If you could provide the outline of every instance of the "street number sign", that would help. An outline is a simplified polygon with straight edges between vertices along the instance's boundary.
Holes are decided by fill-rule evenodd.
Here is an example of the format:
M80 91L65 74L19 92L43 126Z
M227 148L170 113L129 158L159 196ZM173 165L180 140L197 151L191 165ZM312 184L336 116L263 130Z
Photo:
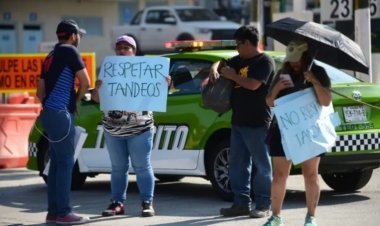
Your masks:
M369 5L371 18L380 18L380 0L371 0Z
M324 0L326 1L321 1L321 20L324 21L335 21L352 20L353 18L353 0Z
M325 1L321 1L321 18L322 22L326 21L330 22L337 21L351 20L353 19L354 9L354 0L323 0ZM380 0L370 0L369 5L370 14L371 18L380 18Z

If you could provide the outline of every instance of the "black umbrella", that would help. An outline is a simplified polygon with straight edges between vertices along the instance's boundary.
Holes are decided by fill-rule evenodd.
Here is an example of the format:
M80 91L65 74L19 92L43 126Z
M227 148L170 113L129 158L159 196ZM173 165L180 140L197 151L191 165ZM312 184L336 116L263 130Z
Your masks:
M330 27L326 25L320 24L314 22L297 20L292 18L285 18L266 25L266 34L278 41L286 45L293 40L303 40L307 41L311 52L315 54L315 58L338 68L362 72L368 74L368 67L362 51L359 45L346 36Z

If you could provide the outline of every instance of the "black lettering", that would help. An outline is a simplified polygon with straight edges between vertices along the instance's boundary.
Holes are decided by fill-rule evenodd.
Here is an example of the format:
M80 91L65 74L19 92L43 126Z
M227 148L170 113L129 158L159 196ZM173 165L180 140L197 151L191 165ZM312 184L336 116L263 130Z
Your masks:
M115 95L118 95L119 91L121 91L122 95L126 96L125 95L125 91L123 87L119 82L117 85L117 87L115 93Z
M283 124L285 128L286 129L287 129L292 126L299 124L300 120L299 115L294 111L290 111L292 112L286 113L280 116L280 119Z
M156 83L155 85L155 89L153 90L155 90L152 96L156 97L160 96L160 91L159 86L160 88L161 83Z
M148 83L141 83L140 92L141 92L141 96L145 97L146 95L150 96L149 95L147 91L147 87L148 89L147 84Z
M161 72L162 67L163 69L163 65L159 64L158 64L156 65L155 66L155 78L157 78L157 75L160 75L165 77L166 76L168 75L163 75Z
M104 77L111 76L109 77L113 77L115 76L114 72L115 74L115 67L113 63L109 62L106 62L102 65L104 65L103 69L104 75Z
M109 83L107 84L111 86L111 96L113 96L114 92L114 85L116 85L116 82L111 82L113 83Z
M140 93L140 88L138 83L133 83L133 87L134 91L133 89L134 93L133 91L133 97L135 97L139 95Z
M128 71L132 66L132 64L128 62L124 62L126 63L120 63L119 66L122 70L118 73L118 75L123 76L124 76L124 79L128 73Z

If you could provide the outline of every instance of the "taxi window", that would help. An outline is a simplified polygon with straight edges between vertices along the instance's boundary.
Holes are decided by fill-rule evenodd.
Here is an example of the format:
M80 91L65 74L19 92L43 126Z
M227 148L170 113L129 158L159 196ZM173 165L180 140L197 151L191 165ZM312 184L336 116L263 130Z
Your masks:
M172 78L172 82L169 93L171 95L193 94L200 93L201 89L202 83L208 76L210 68L212 63L207 61L189 60L175 60L171 59L170 75Z

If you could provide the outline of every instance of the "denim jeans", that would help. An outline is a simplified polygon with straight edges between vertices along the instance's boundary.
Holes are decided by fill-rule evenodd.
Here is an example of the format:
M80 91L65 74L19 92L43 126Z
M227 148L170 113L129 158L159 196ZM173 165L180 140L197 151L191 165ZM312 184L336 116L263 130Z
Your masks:
M250 206L251 204L250 191L252 183L255 199L256 209L270 209L271 201L271 192L272 170L268 147L265 143L265 139L267 132L267 127L255 127L257 128L232 125L231 142L229 156L229 174L231 185L231 189L234 195L234 204L241 206ZM253 181L251 182L252 164L253 161L254 174Z
M49 145L50 165L47 184L48 206L48 214L54 216L63 216L71 212L70 201L70 193L72 177L72 172L74 164L74 140L75 136L74 117L73 113L69 113L65 110L60 110L44 109L41 113L41 121L49 140Z
M105 140L111 161L112 168L111 175L111 190L112 200L122 202L124 202L126 198L126 193L128 185L128 181L129 159L130 158L132 166L136 175L138 188L139 188L141 201L153 201L154 185L154 175L151 163L151 156L153 137L153 128L141 134L130 136L113 136L106 131L104 132Z

